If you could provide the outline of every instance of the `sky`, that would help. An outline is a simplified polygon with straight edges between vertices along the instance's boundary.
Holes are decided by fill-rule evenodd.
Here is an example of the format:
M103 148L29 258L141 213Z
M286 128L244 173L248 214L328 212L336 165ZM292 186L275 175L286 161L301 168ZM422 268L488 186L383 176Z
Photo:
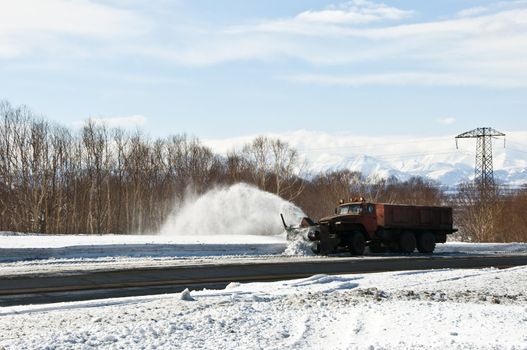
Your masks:
M184 132L206 140L302 130L377 136L401 135L420 136L453 135L478 127L489 126L504 132L527 129L527 1L494 1L458 0L424 1L252 0L0 0L0 98L16 105L24 104L51 120L74 128L90 117L123 128L139 128L157 138Z

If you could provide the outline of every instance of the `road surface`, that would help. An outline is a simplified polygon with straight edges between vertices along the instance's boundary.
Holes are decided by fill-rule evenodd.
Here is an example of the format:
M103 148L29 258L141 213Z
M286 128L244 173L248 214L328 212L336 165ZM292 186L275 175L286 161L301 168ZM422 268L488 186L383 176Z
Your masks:
M481 268L488 267L505 268L514 266L527 265L527 254L508 254L506 255L454 256L423 256L369 257L336 257L320 259L280 259L276 262L271 259L262 260L238 261L231 263L213 263L194 265L155 266L101 271L79 271L59 273L55 272L5 276L0 276L0 306L45 303L140 295L171 293L181 291L185 289L222 288L231 282L246 282L271 281L301 278L319 274L345 274L408 270L438 269L447 268Z

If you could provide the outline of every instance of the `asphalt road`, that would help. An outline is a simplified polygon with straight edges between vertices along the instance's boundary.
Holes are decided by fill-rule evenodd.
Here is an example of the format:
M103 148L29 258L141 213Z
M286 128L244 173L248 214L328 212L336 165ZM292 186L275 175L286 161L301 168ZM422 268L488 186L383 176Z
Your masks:
M527 265L527 255L509 255L446 256L359 257L349 258L344 257L298 261L253 261L249 263L239 262L227 264L188 265L139 268L105 271L86 271L63 274L52 273L43 273L18 276L8 276L0 277L0 306L46 303L129 296L158 294L177 292L185 289L222 288L231 282L249 282L282 280L306 277L318 274L341 274L450 268L481 268L488 267L505 268L515 266Z

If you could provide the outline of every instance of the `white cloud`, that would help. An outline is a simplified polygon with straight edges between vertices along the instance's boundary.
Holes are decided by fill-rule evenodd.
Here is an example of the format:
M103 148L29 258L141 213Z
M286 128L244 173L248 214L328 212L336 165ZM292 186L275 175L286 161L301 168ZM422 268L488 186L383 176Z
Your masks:
M297 83L313 84L331 86L355 87L366 86L402 86L406 85L411 86L478 86L503 88L518 87L527 87L527 80L502 79L465 74L425 72L415 71L417 72L397 72L378 74L347 75L335 74L305 74L280 77L278 78Z
M457 120L455 118L451 117L446 117L444 118L440 118L437 120L440 124L445 125L451 125L455 123L456 123Z
M478 6L461 10L457 14L458 17L472 17L477 16L488 13L503 11L503 10L521 8L527 4L527 0L510 0L508 1L500 1L492 3L487 4L484 6Z
M479 7L475 7L462 10L457 13L458 16L461 17L470 17L478 15L480 15L489 11L490 10L488 7L478 6Z
M112 128L132 128L145 125L147 122L147 117L140 115L132 115L130 116L126 116L104 117L92 117L87 120L74 122L73 125L75 127L82 127L86 122L91 121L97 125L103 125Z
M59 51L58 45L64 48L81 47L81 43L76 45L75 40L81 37L102 40L109 40L142 34L146 32L150 25L144 18L130 11L114 8L87 0L15 0L0 0L0 57L8 58L26 54L35 49ZM64 50L61 54L65 54Z
M352 0L337 6L331 6L326 9L317 11L311 10L305 11L297 15L294 19L300 22L342 24L362 24L376 22L384 20L400 20L411 16L414 11L407 11L365 0Z
M190 37L178 50L172 50L168 57L182 64L195 65L211 65L242 60L279 60L298 59L320 66L316 76L309 72L291 79L299 82L354 86L369 84L398 85L480 86L495 88L527 87L527 1L518 1L477 10L473 9L466 12L464 18L454 13L450 19L392 25L382 20L407 18L411 12L397 9L379 5L377 9L372 3L368 2L378 13L374 15L356 10L356 3L317 11L305 11L290 18L274 19L243 25L235 25ZM322 66L346 65L347 74L319 74ZM401 72L402 66L413 66L412 72ZM349 75L351 71L361 71L360 75ZM370 25L362 26L371 19ZM379 69L386 73L378 74ZM363 70L361 65L368 66Z
M208 66L240 61L284 62L292 59L310 63L304 74L294 73L286 79L302 83L347 86L378 85L477 86L496 88L527 87L527 0L492 3L480 8L470 8L454 14L448 19L419 22L413 18L414 11L365 0L349 1L325 8L306 10L285 18L277 18L220 26L212 24L188 25L168 23L155 24L154 17L150 20L137 13L88 0L0 0L0 58L11 59L32 54L36 51L58 58L74 55L82 58L103 55L165 61L182 66ZM166 40L159 42L158 34ZM85 38L92 44L86 45ZM194 23L192 19L184 23Z

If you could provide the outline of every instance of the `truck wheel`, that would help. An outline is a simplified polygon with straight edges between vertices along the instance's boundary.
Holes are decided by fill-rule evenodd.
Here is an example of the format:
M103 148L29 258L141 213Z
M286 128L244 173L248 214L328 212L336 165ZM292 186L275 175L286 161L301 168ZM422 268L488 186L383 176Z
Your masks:
M428 254L433 252L435 248L435 237L433 233L429 232L425 232L420 235L419 236L417 240L417 248L420 253Z
M412 253L416 248L416 240L415 236L412 232L408 231L405 231L400 235L399 240L399 245L402 253Z
M351 236L350 240L349 249L351 253L351 255L362 255L364 254L365 246L365 240L364 236L361 232L357 231L354 231Z

